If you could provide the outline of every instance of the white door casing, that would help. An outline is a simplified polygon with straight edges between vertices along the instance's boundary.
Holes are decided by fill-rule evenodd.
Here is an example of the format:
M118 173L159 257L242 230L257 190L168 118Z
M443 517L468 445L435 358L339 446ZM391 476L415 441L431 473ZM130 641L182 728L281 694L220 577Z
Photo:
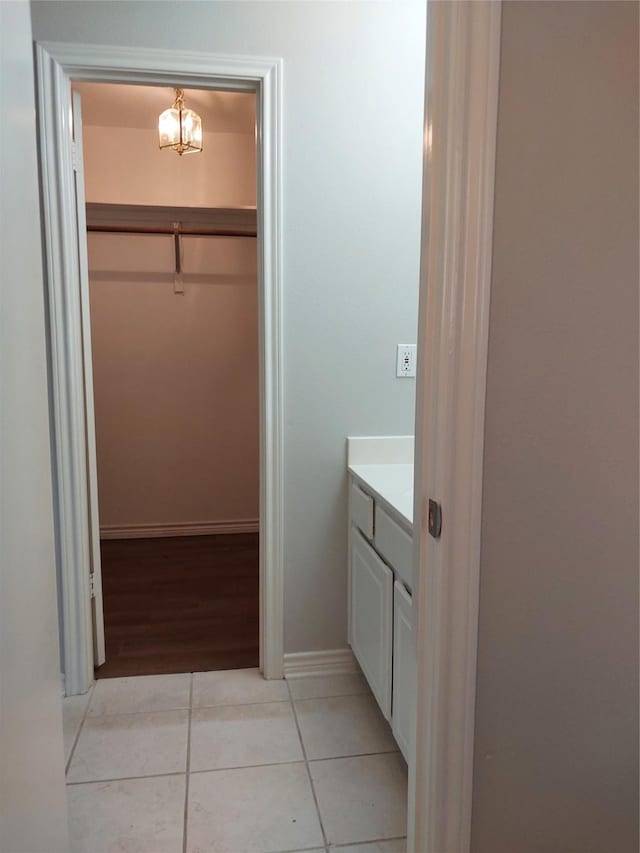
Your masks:
M92 361L89 280L86 232L86 211L85 202L81 96L75 91L72 96L72 161L74 170L76 214L79 268L79 285L83 357L83 380L85 403L84 415L86 440L87 486L88 495L90 560L89 564L92 625L93 629L94 665L99 666L105 662L105 643L100 545L100 536L95 425L94 395Z
M39 126L45 237L51 378L57 547L62 593L65 687L67 695L86 692L93 679L94 651L88 567L91 563L91 526L98 521L89 517L91 487L87 463L87 426L83 355L80 253L77 236L74 172L72 158L71 81L165 84L171 86L178 80L185 86L255 91L257 96L258 136L258 238L260 310L260 665L265 678L283 678L283 603L282 318L282 191L281 187L282 59L224 56L184 52L55 43L36 44Z
M414 611L418 613L416 632L418 672L415 761L410 764L408 850L423 853L468 853L470 846L482 494L482 477L497 118L501 6L499 0L480 0L470 3L441 2L428 4L420 306L419 316L414 515L415 567ZM439 500L443 511L441 539L432 539L427 530L427 498Z

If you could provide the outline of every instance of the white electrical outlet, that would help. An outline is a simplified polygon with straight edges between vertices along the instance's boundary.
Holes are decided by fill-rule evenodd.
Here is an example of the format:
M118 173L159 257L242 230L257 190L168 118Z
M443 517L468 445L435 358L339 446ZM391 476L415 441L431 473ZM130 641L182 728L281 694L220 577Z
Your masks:
M404 378L416 377L416 362L417 346L414 344L398 344L397 349L397 377Z

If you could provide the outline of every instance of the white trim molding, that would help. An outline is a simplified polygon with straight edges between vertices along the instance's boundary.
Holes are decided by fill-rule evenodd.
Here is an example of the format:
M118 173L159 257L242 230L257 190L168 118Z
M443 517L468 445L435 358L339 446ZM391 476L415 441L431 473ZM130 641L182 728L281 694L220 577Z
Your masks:
M260 301L260 651L261 667L266 678L283 678L283 427L282 232L282 96L283 62L277 58L229 56L149 49L39 42L36 46L39 124L48 298L54 462L53 480L57 512L57 554L62 587L63 652L67 695L86 692L93 679L93 653L89 577L89 518L79 276L70 123L71 82L76 81L174 85L176 78L192 88L219 88L255 91L257 96L258 128L258 238Z
M417 399L415 504L414 509L418 589L414 591L418 604L417 648L418 696L415 762L410 763L409 850L425 853L468 853L470 847L484 433L499 68L501 5L493 0L479 0L473 3L428 3L423 212ZM427 498L441 502L443 517L441 538L436 540L427 533Z
M284 674L286 679L293 679L312 676L330 676L356 673L360 672L351 648L343 648L341 649L293 653L287 653L284 657Z
M126 539L178 537L252 533L257 533L259 529L259 519L241 519L239 520L231 520L200 522L166 523L121 525L104 525L100 527L100 538L105 540Z

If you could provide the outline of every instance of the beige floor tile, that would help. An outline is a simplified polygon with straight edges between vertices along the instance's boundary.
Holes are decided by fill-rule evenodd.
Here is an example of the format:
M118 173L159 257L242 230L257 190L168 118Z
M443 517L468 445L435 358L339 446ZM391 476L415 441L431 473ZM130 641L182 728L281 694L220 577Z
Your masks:
M170 675L158 675L105 679L99 679L96 683L89 711L89 716L184 709L189 708L191 677L189 673Z
M62 704L63 718L63 731L65 754L65 763L68 762L77 734L91 697L91 690L85 694L63 698Z
M323 838L306 769L302 763L209 772L192 774L190 784L187 842L188 853L272 853L323 846Z
M256 703L276 701L287 701L289 697L286 682L282 680L265 680L258 669L235 670L199 673L194 673L193 680L193 707L202 707Z
M369 688L363 676L358 673L341 675L295 678L288 681L292 699L302 699L370 693Z
M406 766L398 752L388 754L336 759L313 762L309 765L328 844L351 844L378 839L391 839L406 835L407 784Z
M110 782L102 782L68 786L68 800L71 846L72 853L170 853L182 853L184 818L185 775Z
M293 711L290 702L270 703L195 709L192 714L190 770L208 770L275 763L284 763L304 760Z
M377 841L362 844L334 847L330 848L331 853L406 853L407 845L406 838L393 840Z
M149 713L87 717L79 738L68 773L68 781L80 782L104 779L119 779L127 777L155 775L185 771L187 745L188 711L179 710Z
M382 715L374 698L369 694L313 699L296 701L295 706L303 742L309 760L344 756L395 751L397 746L390 729Z

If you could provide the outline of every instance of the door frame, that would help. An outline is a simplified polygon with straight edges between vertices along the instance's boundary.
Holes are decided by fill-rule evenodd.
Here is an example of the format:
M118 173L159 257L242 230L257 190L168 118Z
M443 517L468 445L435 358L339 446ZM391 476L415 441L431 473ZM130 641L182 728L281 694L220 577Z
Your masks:
M466 853L470 850L483 475L484 427L488 343L501 25L501 0L477 0L473 2L428 2L424 143L423 208L417 382L414 532L417 586L417 699L415 761L410 763L408 849L425 853ZM427 528L429 496L442 506L442 537L432 539Z
M266 679L283 678L283 342L282 313L282 59L233 56L149 49L42 42L36 44L38 114L48 311L48 342L51 396L53 479L56 513L56 541L66 695L86 693L94 678L94 656L89 577L90 547L80 286L71 149L70 92L73 81L173 85L178 79L184 87L254 91L257 99L259 327L260 377L260 667Z

